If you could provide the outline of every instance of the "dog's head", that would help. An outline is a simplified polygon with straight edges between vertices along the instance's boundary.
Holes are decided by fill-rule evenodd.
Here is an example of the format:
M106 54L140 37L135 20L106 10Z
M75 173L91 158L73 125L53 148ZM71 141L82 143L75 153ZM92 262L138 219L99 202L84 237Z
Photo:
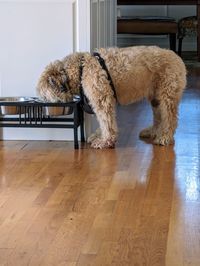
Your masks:
M66 70L64 69L64 65L61 61L57 61L53 63L52 63L46 67L39 80L37 88L37 91L39 95L43 100L51 102L64 102L72 100L73 96L71 92L70 92L68 76Z

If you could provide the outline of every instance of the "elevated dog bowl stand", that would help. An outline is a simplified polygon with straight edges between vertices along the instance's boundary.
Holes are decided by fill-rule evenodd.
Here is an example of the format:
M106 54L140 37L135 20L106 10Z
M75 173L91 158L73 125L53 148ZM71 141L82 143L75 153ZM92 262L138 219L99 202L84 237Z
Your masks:
M49 103L33 100L21 102L15 102L1 101L0 106L10 106L18 108L18 113L15 117L5 116L0 115L0 127L7 127L40 128L69 128L73 129L74 133L74 148L79 150L78 133L78 128L80 125L81 142L85 142L84 131L84 118L83 111L81 107L81 99L76 99L72 101L65 103ZM58 117L54 116L44 115L44 107L66 107L72 109L71 113L73 113L73 117L67 117L67 115Z

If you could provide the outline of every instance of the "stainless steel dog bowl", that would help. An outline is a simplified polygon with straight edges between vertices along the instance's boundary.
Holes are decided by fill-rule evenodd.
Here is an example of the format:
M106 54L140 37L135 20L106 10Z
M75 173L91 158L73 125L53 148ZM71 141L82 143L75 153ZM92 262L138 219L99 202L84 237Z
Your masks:
M16 104L20 102L26 102L30 101L30 98L24 97L0 97L0 104L3 103L16 103ZM4 115L12 115L19 114L19 106L15 105L17 106L1 106L1 114ZM23 113L24 111L22 108L21 112Z
M59 116L68 115L72 113L73 112L73 108L69 107L61 106L44 106L42 111L44 116ZM31 97L32 100L39 103L44 103L44 104L47 102L42 99L43 98L37 97Z
M72 109L69 107L57 107L47 106L49 107L45 107L44 110L44 114L48 116L57 116L68 115L72 113Z

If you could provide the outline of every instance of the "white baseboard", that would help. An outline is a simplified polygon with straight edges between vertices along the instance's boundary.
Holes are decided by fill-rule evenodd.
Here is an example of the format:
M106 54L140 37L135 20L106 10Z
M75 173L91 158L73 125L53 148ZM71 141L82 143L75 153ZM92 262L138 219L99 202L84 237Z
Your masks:
M61 129L51 128L53 129L45 128L2 128L0 132L0 139L3 140L57 140L70 141L74 140L73 129Z

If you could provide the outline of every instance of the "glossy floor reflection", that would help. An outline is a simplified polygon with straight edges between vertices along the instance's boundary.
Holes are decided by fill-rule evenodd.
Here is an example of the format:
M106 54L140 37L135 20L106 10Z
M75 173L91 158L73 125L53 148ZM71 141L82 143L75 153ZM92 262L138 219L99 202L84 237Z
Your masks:
M93 150L86 146L78 151L73 151L73 143L61 142L0 142L0 265L12 265L16 266L29 265L37 266L52 265L89 265L94 266L123 265L194 266L200 266L200 153L200 69L190 69L187 88L180 106L180 118L174 145L167 147L154 146L142 141L138 137L139 131L150 124L152 117L151 110L146 102L138 103L125 107L120 107L118 111L118 121L120 134L116 149L106 150Z

